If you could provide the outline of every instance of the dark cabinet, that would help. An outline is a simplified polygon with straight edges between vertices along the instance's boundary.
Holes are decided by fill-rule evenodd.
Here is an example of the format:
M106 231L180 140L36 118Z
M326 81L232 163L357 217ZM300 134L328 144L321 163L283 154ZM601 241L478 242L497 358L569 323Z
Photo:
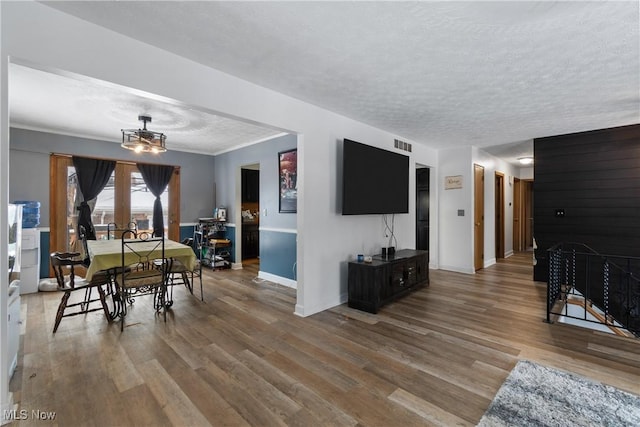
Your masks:
M243 224L242 229L242 259L254 258L258 257L259 253L259 229L258 225L254 224Z
M242 202L247 203L259 203L259 170L245 169L240 170L242 174L241 178L242 196Z
M429 281L428 262L429 262L428 251L418 250L402 250L396 252L392 258L373 257L372 263L356 262L350 262L348 266L348 303L350 307L373 313L376 313L381 306L396 299L420 286L428 285Z

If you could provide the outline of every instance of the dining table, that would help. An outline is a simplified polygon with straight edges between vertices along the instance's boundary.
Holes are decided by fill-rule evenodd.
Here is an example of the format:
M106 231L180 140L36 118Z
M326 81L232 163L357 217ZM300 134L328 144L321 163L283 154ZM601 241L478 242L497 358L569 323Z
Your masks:
M100 271L107 271L123 266L122 253L123 248L121 239L113 239L111 240L88 240L87 243L90 263L85 276L86 280L90 281L94 274ZM197 261L195 253L192 247L169 239L165 239L164 244L164 258L172 258L181 262L190 271L194 269ZM137 263L139 259L138 255L125 248L125 254L124 265L131 265ZM150 258L162 259L162 247L155 247L157 245L153 242L149 242L149 249L154 249L150 254Z

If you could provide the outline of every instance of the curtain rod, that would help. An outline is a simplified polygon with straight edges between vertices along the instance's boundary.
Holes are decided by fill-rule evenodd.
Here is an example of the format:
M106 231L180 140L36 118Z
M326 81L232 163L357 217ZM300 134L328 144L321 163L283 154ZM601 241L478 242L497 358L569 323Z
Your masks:
M92 159L103 160L109 160L114 161L121 164L132 165L136 165L137 163L148 164L168 166L172 166L176 169L180 169L182 167L177 165L171 165L156 163L140 162L136 162L114 158L110 158L91 156L86 156L76 156L79 157L83 157ZM57 153L53 152L49 154L52 155L62 157L70 158L74 157L74 155L63 153Z

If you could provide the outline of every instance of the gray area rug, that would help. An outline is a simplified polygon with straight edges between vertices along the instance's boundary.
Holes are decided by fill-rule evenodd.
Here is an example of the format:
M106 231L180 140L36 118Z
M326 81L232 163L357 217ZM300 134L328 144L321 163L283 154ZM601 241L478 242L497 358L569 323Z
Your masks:
M496 426L640 426L640 397L574 374L547 367L528 361L519 361L501 387L478 425L483 427Z

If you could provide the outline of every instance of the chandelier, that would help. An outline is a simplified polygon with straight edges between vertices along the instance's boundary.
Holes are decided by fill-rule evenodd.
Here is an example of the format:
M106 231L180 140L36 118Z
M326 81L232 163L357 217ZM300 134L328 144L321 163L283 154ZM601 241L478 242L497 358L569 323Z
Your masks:
M143 129L122 129L122 147L136 152L137 153L157 153L166 152L166 135L162 133L147 130L147 122L151 123L152 119L150 116L141 115L137 117L139 121L143 121Z

